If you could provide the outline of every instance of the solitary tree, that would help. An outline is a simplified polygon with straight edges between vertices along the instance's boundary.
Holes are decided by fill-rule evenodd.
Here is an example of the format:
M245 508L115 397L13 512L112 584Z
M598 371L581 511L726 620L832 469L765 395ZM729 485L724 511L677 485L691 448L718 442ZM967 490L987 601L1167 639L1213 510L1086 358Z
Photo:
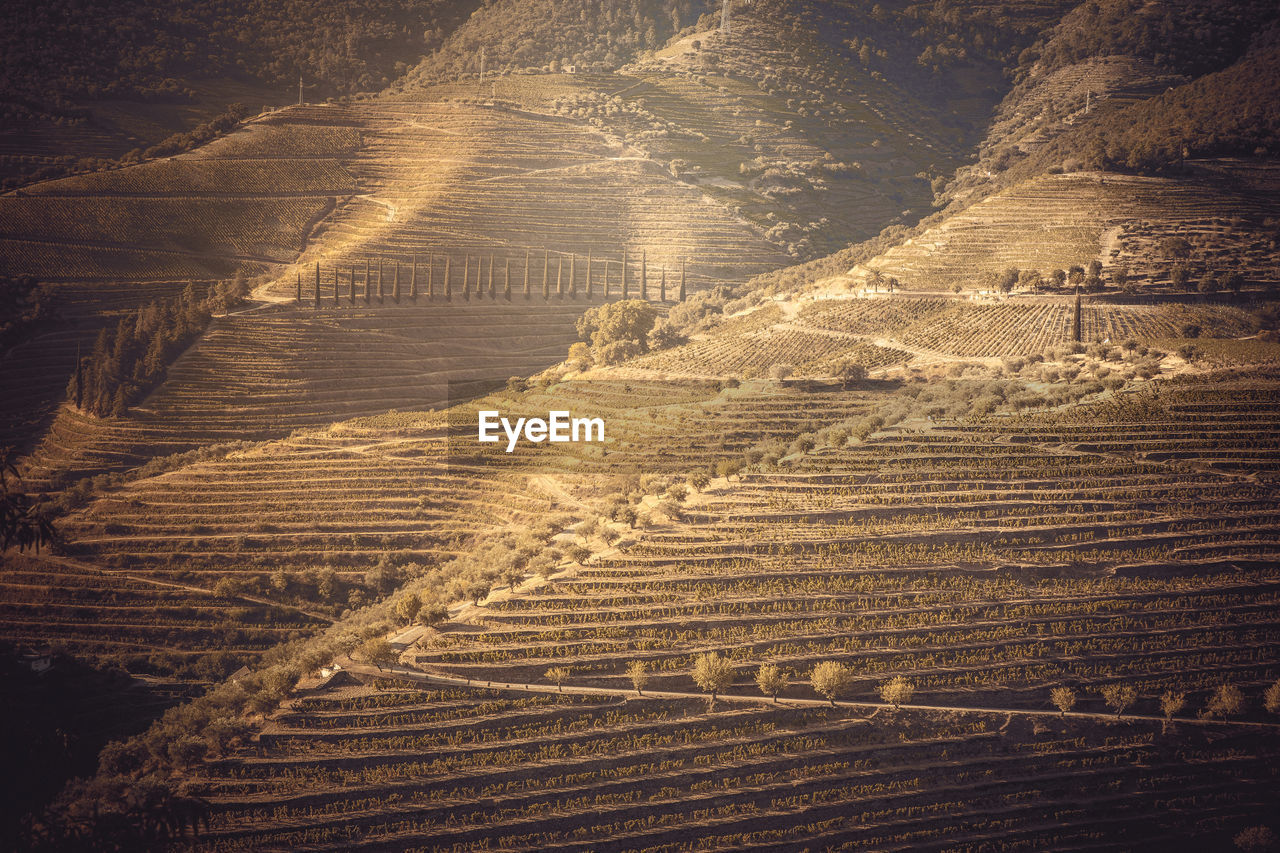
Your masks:
M1077 695L1075 691L1070 688L1063 686L1052 688L1050 695L1051 700L1054 706L1058 708L1060 712L1060 716L1065 717L1065 713L1071 710L1075 705L1077 701Z
M480 580L469 583L465 589L466 597L472 601L475 605L479 606L481 602L489 594L490 586L487 582Z
M1264 702L1264 706L1268 712L1275 714L1280 714L1280 680L1278 680L1266 689L1263 696Z
M1101 693L1108 706L1113 709L1118 717L1130 706L1136 701L1137 697L1136 689L1132 685L1110 684L1102 688Z
M395 606L395 613L401 620L407 624L412 624L422 608L422 601L416 593L407 593L397 600Z
M1243 693L1238 687L1230 684L1225 684L1220 686L1207 703L1206 710L1210 716L1217 716L1225 719L1229 716L1238 714L1244 709L1245 699Z
M761 665L756 675L756 684L763 694L770 696L776 705L778 694L788 686L787 675L774 663L766 663Z
M852 676L851 670L843 664L835 661L823 661L816 665L811 672L810 680L813 688L816 692L829 700L834 708L837 698L847 690Z
M1166 725L1170 724L1172 719L1185 705L1186 697L1185 693L1177 692L1170 690L1166 690L1162 695L1160 701L1161 710L1164 716Z
M366 660L375 665L381 671L384 666L391 667L398 661L399 655L385 638L375 637L366 641L361 647L361 651Z
M896 710L902 704L910 701L914 693L914 685L904 677L899 675L880 685L878 692L883 701L893 705Z
M562 692L563 682L568 679L570 672L566 667L554 667L546 671L545 677L557 685L558 692Z
M731 685L734 677L733 668L729 661L721 657L715 652L709 652L699 655L695 660L692 675L695 682L703 691L710 694L709 705L713 705L718 694Z
M649 680L649 676L646 665L643 661L636 660L631 662L628 667L627 672L629 678L638 695L643 695L643 690Z
M514 592L517 585L523 582L525 575L522 569L513 566L506 569L503 574L503 579Z

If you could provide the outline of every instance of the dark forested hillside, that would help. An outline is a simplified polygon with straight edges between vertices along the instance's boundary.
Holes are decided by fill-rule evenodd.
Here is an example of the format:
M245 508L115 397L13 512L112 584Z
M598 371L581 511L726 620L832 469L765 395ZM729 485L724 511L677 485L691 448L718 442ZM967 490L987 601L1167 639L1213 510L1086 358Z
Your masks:
M1105 168L1152 174L1179 167L1187 157L1274 152L1277 132L1276 93L1280 83L1277 43L1280 8L1271 2L1220 3L1198 0L1182 3L1091 0L1075 7L1008 66L1015 85L998 109L975 165L962 171L947 190L949 199L966 206L977 197L1049 171Z
M588 0L488 0L469 18L439 51L425 59L410 75L408 82L433 82L479 72L483 47L487 69L499 71L542 69L558 70L563 64L610 70L635 58L641 51L654 49L719 5L707 0L623 0L616 2Z
M0 94L8 119L41 112L74 116L78 99L111 98L176 101L188 98L187 77L242 76L280 85L304 75L312 94L325 95L382 88L397 71L396 63L412 62L439 45L452 25L470 11L470 4L453 0L413 0L316 2L312 0L221 0L214 2L151 0L53 0L43 4L9 4L0 34Z
M53 0L41 3L7 3L0 38L0 174L9 186L101 166L174 137L163 154L191 146L180 136L194 132L196 144L212 136L206 130L216 120L234 125L238 115L232 104L245 104L254 112L263 104L285 104L296 98L299 75L304 79L306 100L381 89L442 43L454 26L474 9L476 0L339 0L325 3L314 0Z

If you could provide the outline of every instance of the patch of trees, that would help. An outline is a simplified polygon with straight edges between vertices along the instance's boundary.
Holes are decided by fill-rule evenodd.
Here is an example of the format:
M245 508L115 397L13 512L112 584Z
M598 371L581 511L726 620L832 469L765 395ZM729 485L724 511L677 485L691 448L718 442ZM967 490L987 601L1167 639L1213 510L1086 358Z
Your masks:
M41 546L53 542L55 534L54 527L45 507L35 499L16 488L19 475L13 460L12 448L5 448L0 451L0 551L5 551L15 544L21 553L29 547L38 552Z
M580 359L589 354L593 362L608 365L617 363L649 351L648 338L658 318L657 309L645 300L629 299L597 306L584 313L577 322L576 329L580 338L590 342L591 348L588 354L580 350L570 352L570 358Z
M16 278L0 277L0 354L8 351L54 317L53 299L47 287L30 276L21 276Z
M1116 111L1062 139L1056 148L1058 157L1079 157L1090 167L1146 172L1158 172L1181 167L1187 157L1196 157L1259 153L1274 149L1280 137L1280 44L1253 53L1229 69L1206 76L1120 111Z
M1024 73L1038 62L1042 71L1051 71L1095 57L1119 55L1138 57L1166 71L1194 76L1225 68L1241 57L1254 34L1277 20L1279 10L1271 0L1247 0L1225 3L1208 0L1153 4L1137 0L1090 0L1074 8L1044 41L1032 46L1019 57L1019 73Z
M101 329L90 356L82 358L68 385L68 399L79 409L101 417L120 417L164 379L169 363L204 331L214 310L224 310L239 304L248 292L247 282L239 279L217 287L209 297L201 296L193 285L189 285L178 300L164 302L156 301L120 319L114 329Z
M324 96L383 88L409 64L440 45L455 25L470 13L477 3L440 0L342 0L338 2L242 0L52 0L6 8L5 27L0 32L0 90L5 120L44 116L83 122L88 112L75 106L75 100L118 99L178 103L194 100L190 81L224 76L253 79L269 85L295 85L300 72L310 87L309 96Z
M507 0L483 5L463 24L441 49L424 60L409 76L409 82L436 82L480 73L480 48L484 46L487 71L539 70L556 72L571 64L581 69L613 69L636 58L640 52L656 49L708 12L718 11L719 4L701 0L620 0L604 4L595 0Z

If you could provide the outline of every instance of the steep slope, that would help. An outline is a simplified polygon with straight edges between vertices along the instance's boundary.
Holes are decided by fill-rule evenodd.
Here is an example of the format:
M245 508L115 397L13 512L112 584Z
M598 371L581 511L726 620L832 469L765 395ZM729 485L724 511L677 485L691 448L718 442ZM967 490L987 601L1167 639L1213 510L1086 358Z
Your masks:
M1274 106L1280 71L1276 50L1277 14L1273 3L1255 2L1224 4L1205 2L1172 3L1106 0L1079 5L1018 58L1017 84L1004 99L980 151L979 163L962 170L947 191L949 199L965 204L982 195L1044 172L1050 167L1067 169L1111 167L1148 173L1180 167L1187 157L1250 154L1276 140L1277 128Z
M382 88L404 68L437 46L477 5L469 0L367 3L350 0L328 3L293 0L287 3L130 0L119 2L58 0L9 10L0 40L4 64L0 80L0 107L7 121L0 135L0 177L7 188L33 180L183 151L262 105L296 103L302 80L308 100Z

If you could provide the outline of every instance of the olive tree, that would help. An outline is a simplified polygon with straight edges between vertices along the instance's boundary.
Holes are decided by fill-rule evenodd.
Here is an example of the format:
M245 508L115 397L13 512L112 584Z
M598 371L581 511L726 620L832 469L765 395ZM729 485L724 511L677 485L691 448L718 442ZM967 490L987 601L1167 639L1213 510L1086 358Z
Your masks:
M632 684L638 695L643 695L643 690L649 680L649 676L646 664L642 661L637 660L630 663L627 670L627 674Z
M901 704L909 702L914 694L914 685L904 677L899 675L880 685L878 691L882 701L893 705L896 710Z
M1075 691L1070 688L1063 686L1052 688L1050 695L1050 699L1054 706L1058 708L1060 712L1060 716L1065 717L1065 713L1071 710L1075 705L1077 701L1077 695Z
M756 684L762 693L771 697L776 705L778 694L788 686L788 677L776 664L766 663L761 665L756 675Z
M556 684L558 692L563 692L563 683L570 677L570 670L564 667L554 667L547 670L545 674L546 678Z
M1233 684L1223 684L1215 692L1206 705L1206 711L1211 716L1217 716L1225 719L1229 716L1238 714L1243 710L1245 703L1245 698L1242 691Z
M693 680L702 690L710 695L710 704L714 704L717 695L731 685L734 677L734 673L731 663L715 652L709 652L696 656L692 672Z
M1137 700L1137 691L1133 686L1121 684L1108 684L1101 689L1101 693L1107 705L1114 710L1117 718Z
M816 692L829 700L834 708L837 699L847 690L852 677L852 671L845 665L835 661L824 661L817 664L811 672L810 681L813 688Z
M399 654L384 637L374 637L364 642L361 647L361 653L366 660L374 664L380 671L385 667L391 667L399 660Z

